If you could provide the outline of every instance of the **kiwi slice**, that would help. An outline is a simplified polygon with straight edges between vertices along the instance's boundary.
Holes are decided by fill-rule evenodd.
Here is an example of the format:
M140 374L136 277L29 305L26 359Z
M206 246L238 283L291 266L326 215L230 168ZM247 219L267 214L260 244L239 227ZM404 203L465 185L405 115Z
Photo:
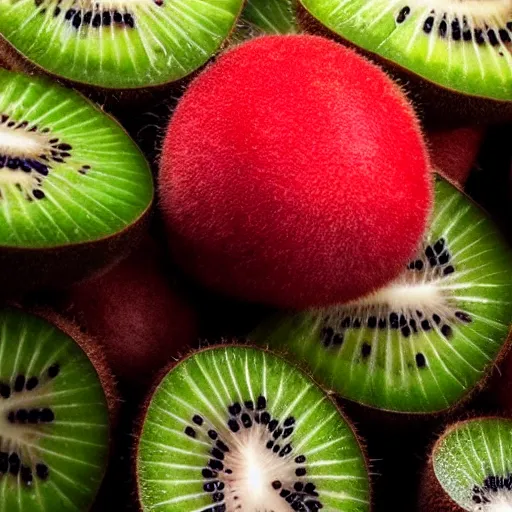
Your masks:
M489 218L459 190L438 176L435 183L435 208L430 226L417 254L399 278L386 287L364 298L328 309L284 315L265 323L253 333L253 339L285 352L293 359L310 370L321 383L348 399L372 407L396 412L433 413L452 407L474 389L505 349L512 316L512 260L510 250Z
M242 13L241 21L252 29L253 35L258 33L271 34L288 34L297 32L296 16L296 4L295 0L247 0L246 4Z
M501 418L476 418L451 425L435 444L424 477L420 499L421 503L420 510L463 512L506 512L512 510L512 420Z
M30 61L50 73L73 81L105 88L138 88L160 85L181 79L201 66L217 51L232 29L242 8L243 0L142 0L128 1L116 0L112 2L89 0L3 0L0 4L0 35L22 55Z
M63 284L80 279L120 258L132 245L142 228L153 198L153 183L149 167L139 149L116 122L76 92L56 85L44 79L30 77L0 69L0 285L2 292L7 282L15 287Z
M313 18L344 39L446 89L469 95L496 100L512 100L512 5L509 0L403 0L300 0L301 4Z
M369 510L369 479L364 455L352 428L328 396L306 375L280 358L262 350L239 346L221 346L200 351L181 361L164 377L148 400L136 454L138 489L142 510L215 512L248 511L294 511L342 510L348 512Z
M73 337L55 324L39 316L16 309L6 308L0 310L0 423L0 511L84 511L89 509L97 493L105 472L109 451L109 400L112 384L110 376L94 346L85 344L82 336L73 331Z

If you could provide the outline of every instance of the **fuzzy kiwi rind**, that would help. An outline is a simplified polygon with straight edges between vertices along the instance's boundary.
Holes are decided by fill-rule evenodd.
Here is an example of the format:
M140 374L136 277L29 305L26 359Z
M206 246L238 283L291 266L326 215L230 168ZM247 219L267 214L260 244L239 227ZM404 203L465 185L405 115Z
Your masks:
M125 256L142 235L149 216L154 190L150 168L143 155L119 124L78 93L54 84L44 79L0 70L0 136L0 216L4 227L0 229L0 284L1 292L69 285L102 270ZM23 270L14 273L13 268Z
M400 63L399 54L394 60L368 48L363 44L358 44L344 36L328 25L321 22L307 9L305 0L298 0L297 5L297 23L304 31L333 39L358 51L376 63L384 67L387 72L407 91L410 98L414 101L415 107L425 124L432 127L455 127L469 124L483 124L500 122L512 120L512 84L510 85L508 98L498 99L475 93L465 93L451 88L426 76L415 73Z
M0 311L0 361L2 404L2 428L0 456L0 499L6 510L29 510L33 511L56 510L90 510L102 483L109 459L111 430L116 418L118 403L114 380L104 358L101 348L96 341L85 336L73 325L49 310L38 309L27 311L15 306L4 306ZM8 343L17 344L17 348L6 350Z
M241 362L244 352L245 354L245 372L250 371L251 366L247 366L248 354L252 352L261 355L264 361L266 357L271 358L282 366L282 368L286 367L290 370L290 374L297 372L303 379L311 384L310 388L314 388L322 394L324 394L325 403L332 407L332 412L343 425L353 445L352 450L356 454L355 458L359 460L356 471L355 481L366 480L366 484L355 484L356 489L355 494L365 494L364 498L358 498L353 502L346 500L347 495L338 497L350 508L343 508L343 510L354 510L361 511L371 510L371 494L370 483L368 475L369 470L365 447L363 440L359 438L353 426L329 395L324 393L311 377L307 375L304 371L294 367L280 357L270 351L255 347L249 344L244 344L242 340L234 340L228 343L227 340L222 340L222 344L211 346L206 346L198 350L189 353L178 361L173 361L168 367L163 369L156 378L152 389L147 395L145 402L141 408L141 412L135 429L136 433L133 454L133 475L137 496L137 502L141 511L148 510L152 510L151 505L146 506L144 502L144 494L148 492L147 481L142 477L141 450L141 441L144 437L145 427L148 421L150 414L150 408L154 397L158 394L169 393L162 389L165 385L166 378L176 370L197 356L203 357L207 353L219 353L233 350L239 352L234 359L239 358ZM197 508L205 512L220 512L230 510L229 506L226 509L224 503L218 504L214 501L209 503L207 500ZM233 399L229 400L218 409L219 413L224 410L228 413L223 421L224 424L229 418L229 413L227 409L231 402L241 402L244 409L244 400L237 400L240 395L240 390L236 384L232 391L233 395ZM186 435L184 429L188 426L192 428L196 428L198 432L201 430L193 415L189 413L190 418L183 422L182 427L184 438L188 440L192 439L189 431ZM200 463L206 468L208 467L208 459L213 457L207 450L197 459L203 462ZM248 386L249 393L254 392L249 381L249 376L245 373L244 382L240 384L240 388L244 389ZM171 505L167 508L162 508L162 510L184 510L183 502L176 502L177 509ZM204 477L201 476L201 466L198 469L199 478L198 482L199 486L199 492L204 492L202 486ZM208 397L215 395L219 399L220 393L213 388L208 390ZM178 390L174 386L172 395L167 395L171 398L178 395ZM176 413L183 404L178 404L178 407L173 407L171 412ZM211 421L206 414L202 426ZM222 394L229 393L223 382L223 387ZM290 505L283 500L283 504L288 511ZM309 511L309 508L294 508L294 510L300 510ZM325 510L339 510L338 505L334 508L330 507ZM320 496L315 498L322 501L322 493L319 489ZM220 438L222 438L222 429L218 429ZM335 447L330 449L329 455L333 454L332 450L336 451ZM330 500L336 502L336 497L330 496ZM330 446L335 446L337 442L329 442ZM293 443L293 436L289 436L290 443ZM166 420L164 415L162 422L163 427ZM165 450L160 452L163 458L165 455ZM229 373L233 368L228 363ZM329 437L332 437L334 430L331 430ZM220 375L218 367L215 372ZM232 434L232 431L226 430L228 434ZM297 394L294 394L293 399L297 398ZM266 452L265 446L261 452ZM222 370L227 371L225 365ZM307 467L308 463L301 463ZM181 386L185 380L178 384ZM206 440L212 442L210 437ZM299 393L301 397L305 393ZM230 378L234 379L233 373ZM306 477L301 476L299 480ZM317 510L317 508L312 508L311 510ZM226 429L228 425L223 425ZM206 376L203 374L202 379ZM162 448L162 444L158 445ZM177 476L173 473L173 477ZM257 410L256 404L254 407Z
M393 413L423 415L444 413L459 406L485 385L493 366L503 358L510 348L510 325L512 317L512 257L509 248L487 216L460 191L438 176L436 180L436 205L432 222L419 252L400 278L374 295L353 304L336 306L327 310L280 314L261 325L249 337L259 344L268 345L311 372L323 386L333 390L343 398L374 409ZM421 302L410 302L411 293Z
M449 425L433 444L429 452L429 456L422 475L418 498L418 511L429 510L433 512L470 512L503 510L499 508L493 509L489 501L507 497L508 508L512 507L512 419L497 416L481 417L476 416ZM444 447L447 438L455 436L458 454L462 459L456 459L455 454ZM497 435L493 432L494 441L498 440L499 456L495 456L492 449L497 447L489 445L489 433L497 429ZM436 469L436 458L440 452L443 460ZM471 443L470 447L461 444L461 440ZM451 487L457 496L452 495L447 487ZM468 485L470 476L474 480L473 485ZM506 437L507 432L509 439L508 444ZM439 477L443 478L443 483L440 482Z
M180 81L204 65L221 47L232 31L243 7L244 0L207 0L199 3L189 0L185 0L178 5L170 0L145 0L107 4L87 2L78 8L76 0L64 0L58 3L53 0L8 0L0 5L0 52L11 56L3 60L16 62L16 69L26 67L13 53L13 49L28 64L27 69L40 69L52 75L80 84L112 90L127 90L153 88Z

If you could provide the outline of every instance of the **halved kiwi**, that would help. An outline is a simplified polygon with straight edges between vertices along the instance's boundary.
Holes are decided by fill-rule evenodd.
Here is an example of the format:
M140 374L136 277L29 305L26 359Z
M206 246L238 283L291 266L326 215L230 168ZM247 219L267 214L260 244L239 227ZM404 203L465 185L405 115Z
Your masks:
M372 295L328 309L280 316L261 326L252 336L254 340L287 353L289 357L309 369L320 382L351 401L382 410L412 413L435 413L452 407L473 391L508 346L507 339L512 318L512 260L510 250L489 218L461 192L438 176L435 185L435 208L429 229L416 256L397 280ZM404 208L415 206L404 204Z
M361 512L369 510L369 480L364 456L358 440L351 427L332 401L309 377L282 359L259 349L239 346L221 346L200 351L179 362L162 380L148 399L143 416L143 422L136 452L136 477L142 510L222 512L238 510L283 512L293 510L305 512L342 510L348 512Z
M46 80L0 70L0 290L62 285L81 279L123 257L137 240L144 226L153 199L153 183L149 167L139 149L116 122L76 92L53 84Z
M3 512L86 511L92 505L105 473L109 452L109 409L113 395L112 378L97 348L69 325L11 308L2 308L0 312L0 508Z
M116 0L107 2L100 0L5 0L0 3L0 36L28 60L52 74L74 81L104 88L130 89L160 85L181 79L200 67L217 51L232 29L242 8L243 0Z
M434 445L423 479L420 495L419 511L444 512L506 512L512 510L512 420L503 418L492 417L490 418L477 418L457 423L449 427Z
M501 115L512 113L512 5L509 0L468 1L460 0L300 0L301 4L312 18L345 40L392 63L396 66L448 91L498 102ZM457 105L441 102L447 108L456 109ZM428 87L421 92L428 95L431 91Z

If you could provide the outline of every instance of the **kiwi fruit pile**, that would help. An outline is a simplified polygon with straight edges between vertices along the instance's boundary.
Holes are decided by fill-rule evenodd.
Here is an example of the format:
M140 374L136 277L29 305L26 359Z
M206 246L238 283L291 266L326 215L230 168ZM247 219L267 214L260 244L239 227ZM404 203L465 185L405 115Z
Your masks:
M0 0L0 512L512 512L512 0Z

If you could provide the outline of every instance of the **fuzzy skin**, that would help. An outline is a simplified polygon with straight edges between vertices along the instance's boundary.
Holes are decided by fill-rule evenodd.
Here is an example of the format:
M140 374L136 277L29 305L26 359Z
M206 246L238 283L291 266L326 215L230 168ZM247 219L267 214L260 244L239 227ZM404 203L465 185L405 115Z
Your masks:
M475 163L486 131L481 127L466 127L457 129L449 130L431 131L427 133L427 137L432 165L434 169L439 170L451 181L463 188Z
M261 37L230 50L195 80L179 104L169 126L162 154L159 179L161 207L174 253L178 261L201 282L220 291L247 300L301 309L342 302L365 295L396 277L414 252L424 231L431 206L432 188L427 151L413 110L397 86L382 71L352 51L326 39L313 36L290 35Z
M196 327L195 316L189 306L176 295L167 283L167 277L162 271L162 265L156 244L147 238L141 248L107 273L97 278L73 287L70 292L70 310L87 330L103 342L108 360L115 374L130 384L146 383L160 367L179 355L196 336Z

